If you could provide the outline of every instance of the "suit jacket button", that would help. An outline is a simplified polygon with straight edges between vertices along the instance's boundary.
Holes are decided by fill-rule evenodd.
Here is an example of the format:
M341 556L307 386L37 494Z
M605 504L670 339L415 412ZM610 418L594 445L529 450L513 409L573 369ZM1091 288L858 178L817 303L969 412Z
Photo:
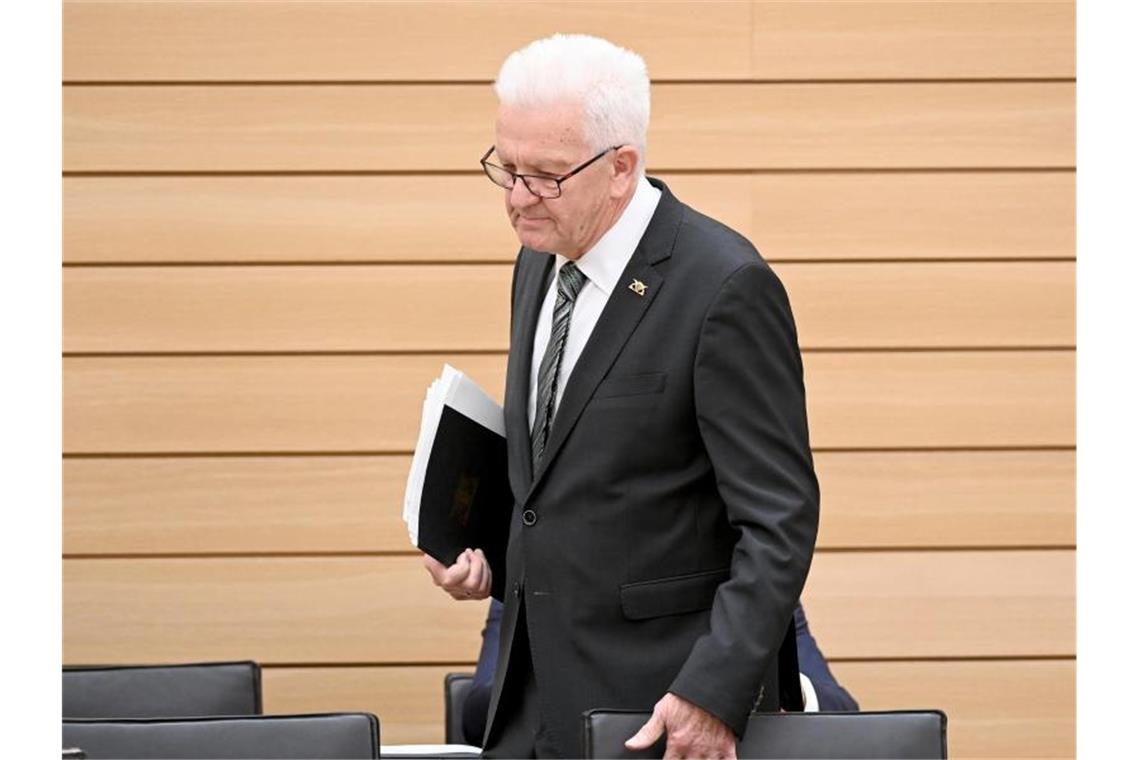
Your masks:
M529 527L534 525L537 521L537 513L532 509L525 509L522 514L522 521L525 526Z
M513 585L513 595L517 598L521 596L520 584L516 582Z

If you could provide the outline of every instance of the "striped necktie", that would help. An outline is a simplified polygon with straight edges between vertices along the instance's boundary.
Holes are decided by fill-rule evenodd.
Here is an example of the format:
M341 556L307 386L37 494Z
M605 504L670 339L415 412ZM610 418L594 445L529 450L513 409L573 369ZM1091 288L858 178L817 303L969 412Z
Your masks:
M534 423L531 431L532 463L536 472L548 439L555 410L560 369L575 299L587 279L573 262L567 262L560 270L558 276L558 291L552 319L551 337L540 364L536 387L537 398Z

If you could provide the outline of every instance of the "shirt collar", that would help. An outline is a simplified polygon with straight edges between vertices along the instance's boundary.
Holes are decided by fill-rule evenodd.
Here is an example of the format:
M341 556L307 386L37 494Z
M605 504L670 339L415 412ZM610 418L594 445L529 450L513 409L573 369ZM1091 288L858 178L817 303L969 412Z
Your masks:
M653 216L662 192L650 184L644 175L639 178L633 197L617 221L592 247L575 262L579 270L608 297L612 293ZM557 272L568 260L565 256L556 255Z

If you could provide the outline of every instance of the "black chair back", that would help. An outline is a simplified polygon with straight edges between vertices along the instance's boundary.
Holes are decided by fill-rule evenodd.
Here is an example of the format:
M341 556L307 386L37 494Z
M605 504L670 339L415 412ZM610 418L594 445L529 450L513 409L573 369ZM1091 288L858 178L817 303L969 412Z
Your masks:
M947 753L946 732L947 720L943 711L914 711L821 713L763 713L750 716L747 729L737 748L739 758L799 760L865 759L884 760L945 760ZM586 758L661 758L665 748L664 738L648 751L635 753L625 749L624 742L636 733L649 717L649 713L612 710L592 710L583 714L584 734L583 749Z
M465 673L448 673L445 677L444 691L445 709L445 743L450 744L467 744L463 728L463 706L473 681L473 675Z
M64 718L150 718L240 715L259 715L262 710L260 668L254 661L147 666L64 667L62 677L62 713Z
M379 720L370 713L328 713L330 714L166 719L104 720L63 720L63 746L80 748L89 759L106 758L153 758L157 760L199 758L204 760L262 758L289 759L293 758L374 760L380 757Z

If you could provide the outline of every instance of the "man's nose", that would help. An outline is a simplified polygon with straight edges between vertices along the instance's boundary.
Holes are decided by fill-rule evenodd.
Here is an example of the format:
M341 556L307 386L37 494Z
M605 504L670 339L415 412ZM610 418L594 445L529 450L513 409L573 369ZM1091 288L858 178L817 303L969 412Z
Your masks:
M541 199L531 193L521 178L516 178L509 194L509 199L510 205L514 208L523 208L534 205Z

